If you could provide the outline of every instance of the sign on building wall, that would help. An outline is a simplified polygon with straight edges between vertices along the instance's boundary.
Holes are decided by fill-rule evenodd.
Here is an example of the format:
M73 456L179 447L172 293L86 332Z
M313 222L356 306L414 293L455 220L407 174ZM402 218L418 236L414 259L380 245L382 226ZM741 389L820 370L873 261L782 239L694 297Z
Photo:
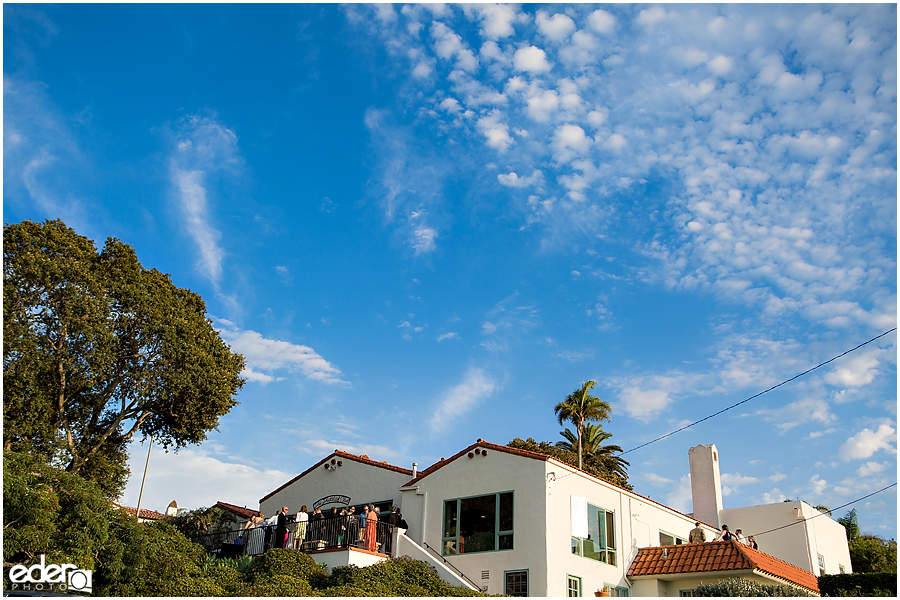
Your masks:
M313 510L327 504L341 504L349 506L351 499L349 496L339 495L330 495L322 498L316 501L313 505Z

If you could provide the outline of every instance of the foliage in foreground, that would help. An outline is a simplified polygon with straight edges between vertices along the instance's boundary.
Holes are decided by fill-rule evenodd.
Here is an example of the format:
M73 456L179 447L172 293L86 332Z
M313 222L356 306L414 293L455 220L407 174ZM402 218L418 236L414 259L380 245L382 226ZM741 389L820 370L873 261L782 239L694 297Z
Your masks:
M138 523L134 516L109 502L98 485L78 475L50 467L42 457L6 451L3 464L4 499L3 503L5 588L9 589L8 568L16 564L32 565L44 554L48 563L70 563L93 572L93 594L99 596L285 597L298 596L461 596L482 595L461 586L452 586L442 581L433 566L407 558L392 559L366 568L336 567L331 576L310 556L292 550L274 549L256 558L214 559L167 522Z
M821 595L831 597L897 597L897 580L896 573L851 573L847 574L824 575L817 578Z
M771 585L739 578L733 578L710 584L701 584L694 591L694 596L709 597L811 597L813 594L792 586L775 584Z

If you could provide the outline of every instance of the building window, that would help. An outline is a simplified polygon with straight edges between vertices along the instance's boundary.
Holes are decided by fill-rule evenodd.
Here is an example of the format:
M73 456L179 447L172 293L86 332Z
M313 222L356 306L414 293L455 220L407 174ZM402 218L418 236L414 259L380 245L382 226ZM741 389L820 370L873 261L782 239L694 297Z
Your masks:
M825 565L825 559L823 555L819 554L818 555L818 564L819 568L820 576L822 576L826 574Z
M444 501L444 525L442 551L443 555L448 555L513 549L513 491L488 495Z
M630 595L629 589L626 587L607 585L610 593L610 597L629 597Z
M588 517L588 538L571 537L571 553L616 566L615 528L614 513L587 503Z
M846 573L845 566L841 564L839 564L839 571L841 574L845 574Z
M674 535L659 531L660 546L666 546L673 545L686 544L687 540Z
M582 597L581 584L581 578L571 575L567 575L567 597Z
M694 591L695 590L692 589L688 590L679 590L679 597L694 597Z
M528 570L523 570L519 571L507 571L504 573L505 583L505 594L509 596L528 596Z

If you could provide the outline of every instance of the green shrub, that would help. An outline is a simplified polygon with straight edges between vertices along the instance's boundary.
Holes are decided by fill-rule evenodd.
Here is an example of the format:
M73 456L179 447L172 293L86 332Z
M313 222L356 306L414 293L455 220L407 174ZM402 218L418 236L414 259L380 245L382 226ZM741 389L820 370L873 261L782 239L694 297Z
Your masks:
M361 590L373 595L384 596L435 596L439 597L481 595L465 586L453 586L441 580L435 568L425 562L404 557L400 557L363 568L353 566L345 567L335 567L328 581L328 591L345 586Z
M710 584L702 584L694 590L694 596L711 597L807 597L814 595L811 593L792 586L775 584L771 585L739 578L733 578Z
M251 595L261 597L304 597L313 596L314 592L308 581L299 577L278 573L270 575L261 576L254 580L251 585Z
M323 566L319 564L310 556L293 550L285 549L270 549L261 556L255 558L245 573L245 580L252 582L263 581L276 575L281 575L298 578L308 582L313 587L317 588L326 586L327 574Z
M818 578L821 596L838 597L897 597L897 577L895 573L853 573L849 574L823 575Z

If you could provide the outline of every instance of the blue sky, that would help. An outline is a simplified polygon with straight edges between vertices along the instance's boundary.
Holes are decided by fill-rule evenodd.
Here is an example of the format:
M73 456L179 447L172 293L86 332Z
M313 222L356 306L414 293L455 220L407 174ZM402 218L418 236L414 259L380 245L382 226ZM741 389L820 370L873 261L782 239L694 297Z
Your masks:
M729 406L896 326L897 188L896 9L894 5L128 5L4 5L4 222L58 218L100 244L111 235L133 244L144 266L170 273L174 282L202 294L217 330L248 362L240 403L202 445L167 454L153 450L142 506L161 510L173 499L187 509L226 501L255 507L259 498L337 448L403 466L426 466L480 439L502 444L516 437L560 440L553 406L589 378L615 411L606 428L626 450ZM891 334L813 373L677 435L627 454L634 490L689 513L688 448L703 443L719 446L726 508L797 498L837 507L896 481L896 334ZM896 487L856 504L864 531L896 538ZM134 443L125 504L136 505L147 447Z

